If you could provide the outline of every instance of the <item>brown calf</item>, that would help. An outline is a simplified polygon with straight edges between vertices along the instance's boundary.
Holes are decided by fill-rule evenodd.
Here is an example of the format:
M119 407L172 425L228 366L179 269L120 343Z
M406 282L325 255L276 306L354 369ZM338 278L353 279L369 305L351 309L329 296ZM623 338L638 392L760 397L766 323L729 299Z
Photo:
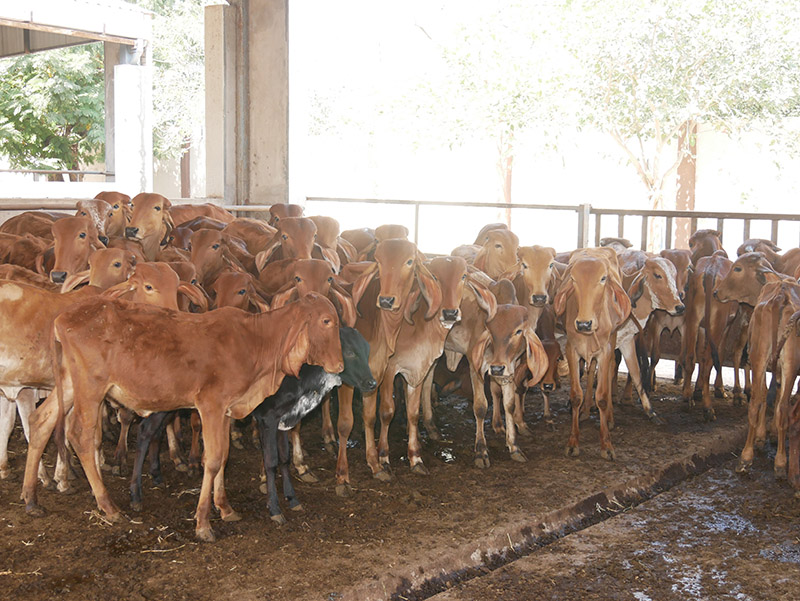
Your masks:
M94 251L105 247L99 239L97 230L91 220L86 217L68 217L56 221L53 226L55 264L49 275L54 283L63 283L68 276L87 269L89 255Z
M111 216L106 227L106 235L110 237L115 236L125 237L125 230L131 217L130 197L123 193L112 191L105 191L97 194L94 198L104 200L111 205Z
M171 231L175 225L170 211L171 203L162 194L140 193L133 198L131 203L132 211L131 219L125 230L125 237L139 241L142 245L144 254L148 261L155 261L161 247L166 245Z

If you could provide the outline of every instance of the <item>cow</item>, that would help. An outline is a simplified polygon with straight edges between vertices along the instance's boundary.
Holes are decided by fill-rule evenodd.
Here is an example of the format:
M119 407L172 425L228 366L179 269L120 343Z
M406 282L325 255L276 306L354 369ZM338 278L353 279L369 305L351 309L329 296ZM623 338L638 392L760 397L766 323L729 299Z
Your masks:
M54 222L52 229L54 240L54 250L55 262L49 278L55 283L63 283L67 277L84 270L88 267L88 260L93 251L99 250L106 247L100 240L97 231L88 217L67 217Z
M492 229L486 235L486 240L481 249L475 257L473 265L493 279L497 279L513 268L517 261L517 251L519 244L519 239L512 231L503 229Z
M251 274L237 271L228 271L220 274L212 285L216 306L221 307L232 306L246 311L263 312L269 310L269 305L267 301L259 292L256 287L258 283Z
M794 248L787 251L782 255L778 254L781 249L770 240L760 239L747 239L737 250L737 255L741 256L746 253L753 252L761 252L772 266L775 271L788 275L793 275L796 270L800 268L800 248Z
M26 211L8 219L0 225L0 233L12 234L23 237L26 233L41 239L52 241L52 234L51 230L54 220L49 214L38 211Z
M789 440L788 465L788 480L790 485L796 489L800 489L800 399L796 398L789 408L790 396L800 368L800 311L796 311L786 322L781 333L778 348L779 355L778 360L781 375L780 394L776 408L781 407L783 411L789 406L788 417L780 419L782 424L788 421L787 427Z
M208 292L217 278L222 272L231 270L249 273L254 273L254 259L246 250L242 242L219 231L213 230L200 230L192 236L191 262L195 265L198 280Z
M77 207L75 216L88 218L96 228L98 238L103 245L107 246L109 240L107 232L108 227L114 214L112 211L111 204L104 200L95 198L88 200L79 200L76 205Z
M114 191L104 191L97 194L95 198L108 202L111 208L111 215L108 223L106 227L106 235L109 237L124 237L126 228L131 216L130 197L126 194Z
M280 220L291 217L303 217L303 207L299 205L287 203L277 203L270 206L269 211L270 214L269 225L276 228Z
M598 371L597 388L595 396L600 418L601 457L613 461L615 454L609 432L609 420L612 402L610 384L617 330L629 316L631 309L630 299L623 288L615 251L607 248L583 249L572 254L568 268L554 301L554 310L558 316L562 316L567 336L566 353L571 379L570 399L572 407L572 428L566 451L567 456L577 456L579 452L579 420L584 397L580 381L579 359L583 359L591 372L596 362Z
M425 318L432 319L441 303L441 287L424 264L424 258L413 243L402 239L388 239L378 244L375 251L375 263L368 263L353 283L352 297L354 306L358 308L361 300L360 314L355 325L370 345L370 370L379 384L391 387L393 383L386 378L386 370L390 356L394 353L399 332L405 316L413 308L412 289L416 283L428 307ZM336 472L336 492L340 497L351 494L347 456L347 441L353 425L352 404L354 389L343 385L339 392L339 410L338 421L339 447ZM375 478L385 481L390 481L393 477L388 464L388 457L379 457L374 437L374 425L376 417L376 393L362 392L367 462Z
M19 281L53 291L57 291L61 289L61 285L54 283L46 276L17 265L11 264L0 265L0 279L14 280Z
M721 239L723 234L716 230L704 229L695 231L689 239L689 246L692 253L691 261L693 265L697 265L698 260L703 257L710 256L719 251L723 252ZM728 254L723 254L726 258Z
M308 218L296 217L288 217L280 220L277 224L277 231L265 249L258 253L255 260L257 269L259 273L268 263L282 259L311 259L317 228L314 222Z
M144 255L148 261L155 261L162 246L167 244L170 233L175 226L171 212L171 202L160 194L146 193L139 193L131 200L132 213L130 221L125 230L125 237L138 241L142 244Z
M22 496L29 514L42 514L36 498L36 482L30 478L53 428L63 433L64 411L73 408L73 420L67 423L66 433L81 462L98 505L110 521L120 520L120 513L105 489L95 459L95 439L99 409L106 395L141 415L184 408L198 408L203 424L205 456L203 481L196 513L196 537L203 542L216 540L209 519L211 493L224 521L240 520L228 501L224 486L224 469L229 447L229 419L246 417L264 399L277 391L285 375L297 376L303 363L319 365L331 374L343 371L338 317L330 301L316 294L280 309L255 316L230 307L196 315L118 300L92 299L62 313L55 319L53 341L58 366L54 396L58 405L55 423L43 421L32 432ZM81 365L94 365L89 373ZM96 336L97 330L106 333L101 339Z
M611 248L620 255L632 247L632 243L627 239L619 237L606 237L601 239L599 243L600 247L606 247Z
M566 266L554 261L555 251L552 247L533 246L519 247L517 251L518 261L513 269L502 276L514 282L517 297L523 306L527 307L534 329L538 321L539 317L547 305L551 304Z
M0 233L0 263L17 265L42 274L46 273L48 267L52 268L52 245L48 240L42 239L28 233L19 236L14 234Z
M225 234L241 240L245 243L246 249L251 255L255 256L268 245L276 233L276 229L257 219L242 218L238 218L232 222L228 223L222 231Z
M167 207L171 221L175 224L182 224L198 217L204 217L227 223L234 221L235 217L233 214L212 203L203 203L199 204L188 204L172 206ZM136 197L132 202L136 203Z

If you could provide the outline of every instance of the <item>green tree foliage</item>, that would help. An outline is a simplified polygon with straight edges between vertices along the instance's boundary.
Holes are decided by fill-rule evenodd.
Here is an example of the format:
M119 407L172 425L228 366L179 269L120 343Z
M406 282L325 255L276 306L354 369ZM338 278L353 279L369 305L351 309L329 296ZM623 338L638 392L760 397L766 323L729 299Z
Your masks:
M90 44L11 58L0 62L0 153L8 157L12 167L39 169L77 169L102 157L104 145L104 85L102 44Z

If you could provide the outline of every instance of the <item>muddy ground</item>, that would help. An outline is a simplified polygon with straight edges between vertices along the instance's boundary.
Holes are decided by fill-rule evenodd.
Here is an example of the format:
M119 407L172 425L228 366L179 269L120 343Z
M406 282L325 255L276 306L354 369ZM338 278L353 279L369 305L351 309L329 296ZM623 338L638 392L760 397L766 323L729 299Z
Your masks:
M335 458L325 452L319 436L320 419L317 411L304 425L304 440L310 464L320 478L319 484L294 483L305 512L286 512L289 524L279 527L268 518L265 497L258 491L260 456L256 447L233 449L226 473L229 499L243 519L237 523L212 522L219 540L213 544L195 543L193 518L200 480L174 470L164 454L165 489L152 489L145 480L144 510L120 524L108 525L99 518L86 481L78 480L78 493L68 496L41 490L40 503L49 511L44 518L28 518L19 500L25 445L18 426L11 445L17 481L0 481L0 597L23 599L231 599L311 599L424 598L449 587L460 577L469 577L496 566L500 557L522 553L524 539L534 540L533 529L557 535L580 510L591 512L613 498L613 492L594 501L595 492L624 490L630 498L661 467L674 463L703 464L702 457L739 448L746 409L718 401L716 423L705 423L700 408L688 410L673 386L663 385L654 396L654 406L666 423L651 424L638 406L615 405L616 427L612 434L618 458L612 463L600 459L596 416L584 424L580 458L566 458L563 453L570 428L566 389L554 393L555 428L551 429L541 418L540 394L530 394L525 416L535 436L520 443L529 460L525 465L510 461L503 438L486 427L492 466L485 471L472 467L474 420L468 400L453 395L439 402L436 416L444 436L444 442L424 441L423 457L432 474L428 477L411 474L404 459L404 419L396 417L392 427L392 458L397 480L388 484L372 479L364 460L363 433L356 431L349 454L355 495L345 500L334 495ZM113 499L122 508L129 508L127 479L103 474ZM787 494L785 486L766 478L752 482L752 487ZM650 483L657 488L682 477L678 472L668 470ZM584 579L565 565L564 578ZM787 503L787 515L798 515L796 504ZM506 537L515 550L501 549ZM53 462L53 449L48 449L47 460Z

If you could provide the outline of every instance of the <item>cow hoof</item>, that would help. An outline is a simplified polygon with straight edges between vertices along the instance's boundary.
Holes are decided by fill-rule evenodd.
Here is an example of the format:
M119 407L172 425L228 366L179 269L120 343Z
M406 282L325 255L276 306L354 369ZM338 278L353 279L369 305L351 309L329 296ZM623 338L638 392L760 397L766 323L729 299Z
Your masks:
M615 427L615 422L613 419L609 419L607 422L607 426L609 430L613 430Z
M297 512L301 512L305 510L304 509L301 503L297 502L294 506L290 505L290 510Z
M130 507L131 505L131 510L135 512L140 512L142 511L143 505L141 501L132 501Z
M523 463L527 462L528 460L524 453L520 449L515 451L511 452L510 456L512 460L516 462Z
M524 423L517 427L518 433L522 436L528 438L533 438L534 435L531 429Z
M499 435L505 435L505 426L501 424L497 425L493 424L492 427L494 432Z
M230 513L221 516L221 519L226 522L234 522L241 521L242 517L237 512L232 510Z
M112 466L106 463L104 463L100 465L100 467L101 471L112 472L113 474L113 468L117 466Z
M259 491L263 494L268 494L268 489L267 484L266 482L259 484Z
M730 395L727 391L723 390L715 389L715 398L720 399L730 399Z
M692 397L692 401L702 401L702 391L697 389L693 392Z
M43 507L35 503L30 503L26 505L25 510L26 514L30 516L35 518L44 517L46 513Z
M548 419L545 419L545 424L548 431L553 432L556 430L556 427L554 419L550 418L546 418Z
M752 460L746 460L740 459L735 469L736 473L744 474L748 473L752 465Z
M271 520L280 526L287 524L287 521L283 514L279 514L275 515L271 515L270 518Z
M336 444L332 442L325 442L324 444L324 448L327 453L334 456L338 454L338 449Z
M578 446L567 446L566 448L565 455L568 457L578 457L580 453L580 450Z
M77 488L72 486L68 483L58 483L57 489L61 494L66 495L72 495L77 492Z
M304 473L298 473L298 477L302 482L309 483L315 483L320 482L318 478L314 473L307 469Z
M766 446L766 439L762 438L756 438L754 442L754 448L760 452L765 450Z
M56 491L57 489L57 484L54 480L50 480L42 483L44 489L50 491Z
M785 480L787 477L787 469L785 465L783 466L774 466L774 472L776 480Z
M189 468L185 463L181 462L175 464L175 467L176 471L180 472L185 473L189 472Z
M241 438L232 439L231 444L231 446L239 450L244 450L244 446L240 439Z
M188 467L187 474L191 477L195 477L199 476L200 472L199 467L195 465L190 464Z
M616 457L614 449L602 449L600 453L601 458L602 458L609 461L613 461L617 458Z
M8 469L0 469L0 480L13 480L14 478L14 474Z
M116 511L112 513L106 513L105 518L108 521L112 523L118 523L122 521L123 517L122 513L120 511Z
M665 425L666 421L659 416L653 411L648 416L649 419L653 424L658 425Z
M380 470L373 475L374 478L379 480L383 482L391 482L394 478L394 477L388 465L384 465Z
M712 422L716 420L715 410L712 408L705 408L704 411L704 420L707 422Z
M436 426L430 425L424 425L428 438L433 441L438 441L442 440L442 436Z
M198 528L196 531L196 538L202 542L206 542L211 543L215 542L216 538L213 531L210 527L208 528Z
M411 466L411 472L418 475L427 476L431 474L428 469L422 461Z
M688 406L690 409L694 409L696 405L696 403L694 399L690 398L688 399L684 399L688 401Z
M128 475L127 467L123 464L118 465L113 465L111 471L112 475L117 476L124 477Z
M481 469L485 469L490 467L490 461L488 455L480 455L475 457L474 462L475 467Z
M336 485L335 490L337 496L343 498L350 498L353 493L352 488L349 483L345 483Z

